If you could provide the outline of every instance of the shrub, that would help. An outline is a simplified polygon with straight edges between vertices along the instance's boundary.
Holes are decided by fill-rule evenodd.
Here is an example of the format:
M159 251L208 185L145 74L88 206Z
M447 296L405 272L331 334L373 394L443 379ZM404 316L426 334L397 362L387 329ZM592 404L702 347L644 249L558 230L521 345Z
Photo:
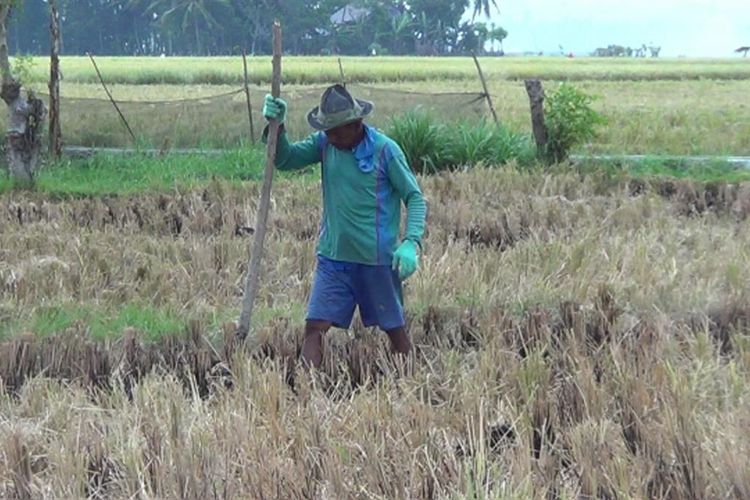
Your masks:
M597 125L604 123L604 118L591 107L592 97L577 89L572 84L562 82L556 91L545 100L545 119L548 135L548 141L546 155L548 161L559 162L566 159L573 147L583 143L595 136Z

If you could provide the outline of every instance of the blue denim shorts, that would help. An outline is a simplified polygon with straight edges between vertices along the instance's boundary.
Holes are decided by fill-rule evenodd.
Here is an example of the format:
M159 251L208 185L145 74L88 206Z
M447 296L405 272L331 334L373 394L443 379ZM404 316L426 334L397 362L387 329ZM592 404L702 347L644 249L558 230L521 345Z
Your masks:
M358 307L363 324L367 327L376 326L386 331L405 326L402 285L397 272L392 270L390 266L377 266L346 262L335 261L319 255L310 299L306 319L311 320L331 322L335 327L346 329L350 327L356 306Z

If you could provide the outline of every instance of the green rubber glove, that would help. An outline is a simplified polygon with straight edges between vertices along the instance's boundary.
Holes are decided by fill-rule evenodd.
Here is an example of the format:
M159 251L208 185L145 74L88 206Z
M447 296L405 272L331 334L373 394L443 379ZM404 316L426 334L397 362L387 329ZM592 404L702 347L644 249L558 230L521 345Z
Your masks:
M264 101L263 112L264 117L268 120L276 119L281 123L284 121L287 110L287 104L282 98L274 98L271 94L267 94Z
M400 280L405 280L417 270L418 266L417 246L415 242L410 240L405 240L397 249L393 256L392 267L393 271L398 271Z

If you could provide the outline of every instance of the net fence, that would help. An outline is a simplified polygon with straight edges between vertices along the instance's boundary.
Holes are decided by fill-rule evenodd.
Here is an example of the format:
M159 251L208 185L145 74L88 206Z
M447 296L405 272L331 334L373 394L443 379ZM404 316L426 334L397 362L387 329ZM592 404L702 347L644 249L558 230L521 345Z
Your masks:
M244 87L216 95L188 99L151 101L116 100L118 106L136 137L134 140L111 102L107 99L62 97L60 105L64 145L97 148L115 148L148 147L162 150L191 148L202 149L227 149L248 146L251 142L249 115ZM347 89L356 97L374 102L375 108L367 122L385 130L392 118L409 111L422 110L433 114L442 121L475 120L489 116L489 109L483 94L474 92L422 93L357 84L347 84ZM282 95L289 107L286 126L292 139L300 139L312 131L306 120L306 113L318 104L325 87L282 88ZM267 90L252 87L249 91L253 114L254 134L257 142L266 123L262 115L262 103ZM0 126L5 127L7 120L6 113L0 113ZM37 95L48 103L50 97L38 91Z

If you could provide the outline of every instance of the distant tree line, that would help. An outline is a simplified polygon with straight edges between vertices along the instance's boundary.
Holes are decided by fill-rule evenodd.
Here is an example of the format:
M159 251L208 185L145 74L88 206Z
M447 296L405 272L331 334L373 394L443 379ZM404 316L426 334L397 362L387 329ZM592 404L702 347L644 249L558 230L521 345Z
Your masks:
M653 58L658 58L661 51L661 46L648 46L644 44L640 47L634 48L617 45L610 45L605 48L597 48L591 55L595 57L629 57L644 58L650 55Z
M486 43L499 44L498 53L502 53L502 41L508 34L503 28L461 20L467 10L488 13L496 0L248 0L58 0L62 27L62 50L63 54L136 55L206 55L235 54L245 49L252 53L266 54L271 52L271 26L274 19L280 19L283 27L285 51L295 54L336 54L357 55L368 54L425 55L482 53ZM49 49L49 16L47 0L22 0L10 19L8 43L13 54L47 54Z

